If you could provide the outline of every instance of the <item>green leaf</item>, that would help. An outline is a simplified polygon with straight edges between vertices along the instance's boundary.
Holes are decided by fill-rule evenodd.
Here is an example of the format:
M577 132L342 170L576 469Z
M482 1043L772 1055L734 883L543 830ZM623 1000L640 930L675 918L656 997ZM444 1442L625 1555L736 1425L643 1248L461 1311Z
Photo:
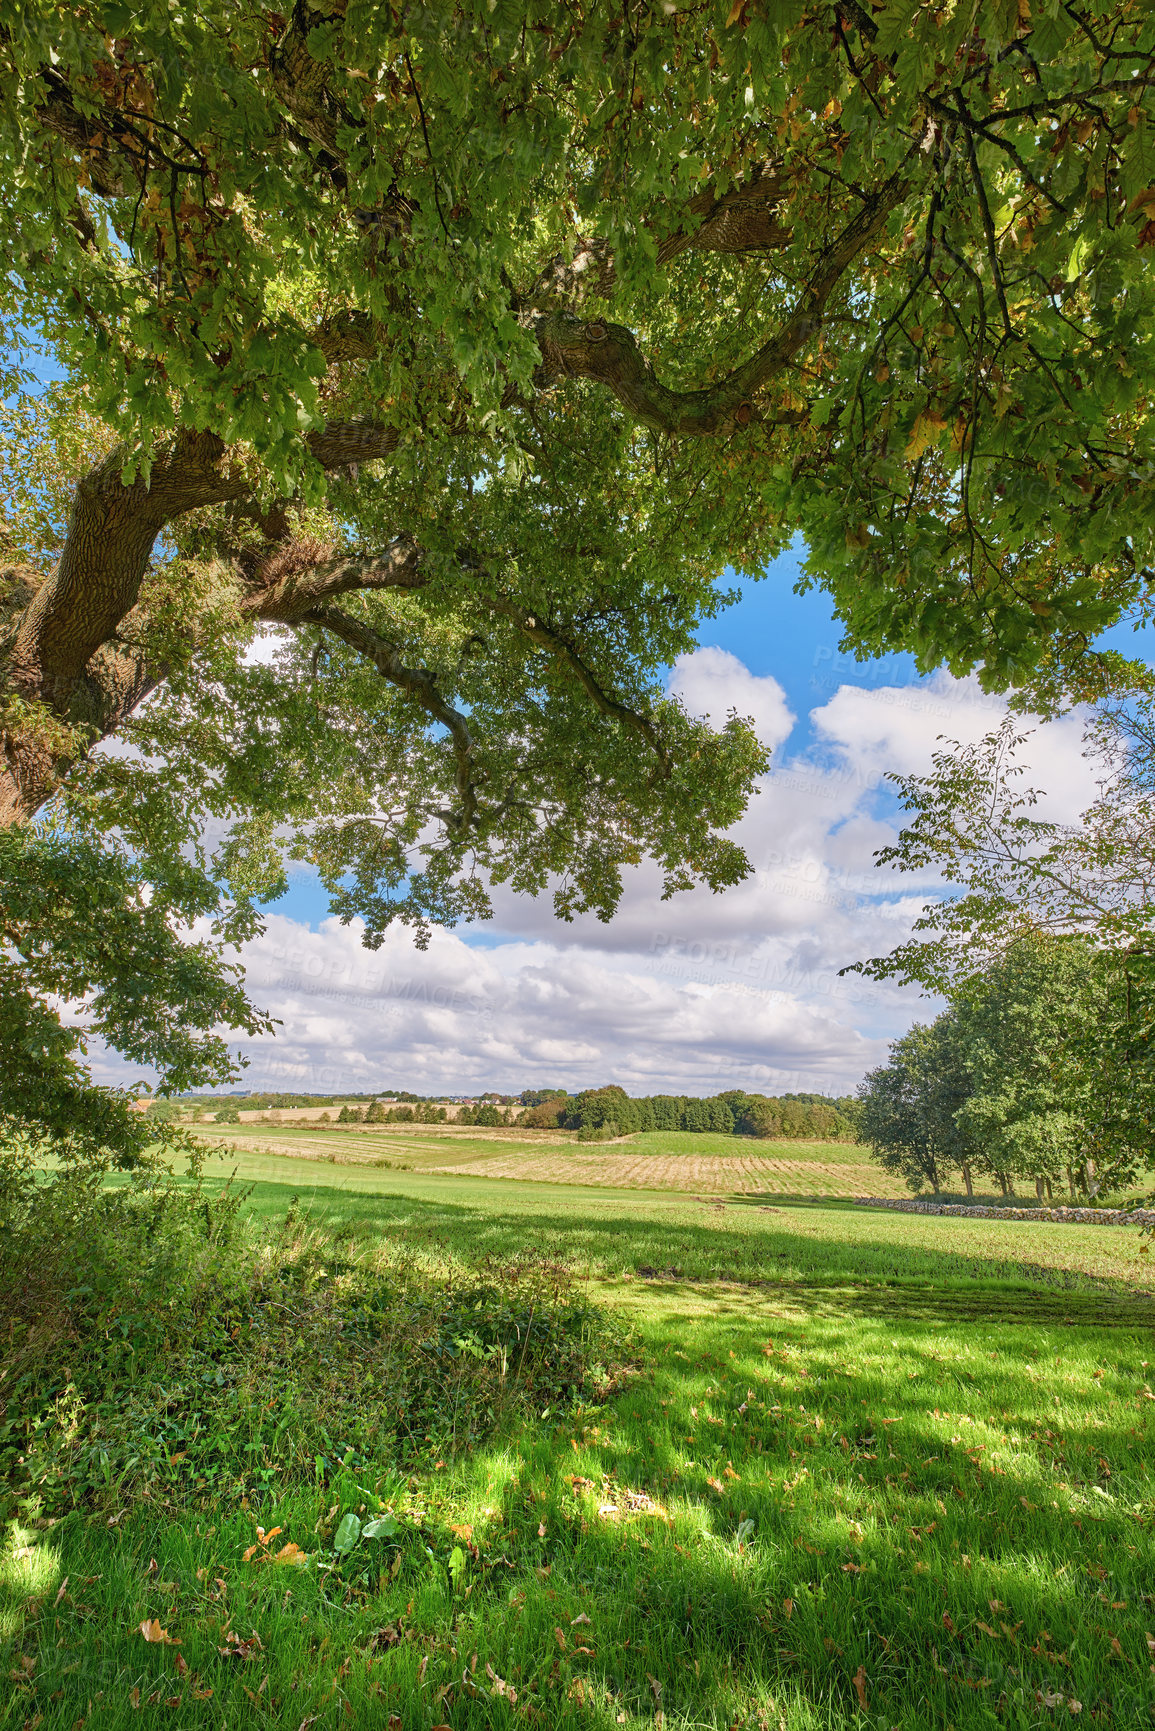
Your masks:
M343 1516L334 1534L333 1549L339 1555L345 1555L355 1547L361 1537L362 1529L359 1517L350 1511Z

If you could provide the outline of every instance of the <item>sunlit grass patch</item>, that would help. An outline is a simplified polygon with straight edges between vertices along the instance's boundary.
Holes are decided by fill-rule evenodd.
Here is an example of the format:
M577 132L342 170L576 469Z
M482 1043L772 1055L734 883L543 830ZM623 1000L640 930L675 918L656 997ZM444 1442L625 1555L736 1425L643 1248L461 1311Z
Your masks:
M636 1329L635 1374L563 1408L544 1396L456 1450L437 1436L401 1455L394 1432L349 1455L327 1449L318 1471L244 1472L189 1501L166 1492L75 1516L36 1536L56 1572L5 1646L4 1674L16 1673L0 1726L138 1728L149 1713L179 1727L376 1725L409 1731L523 1726L698 1731L830 1731L1149 1723L1155 1694L1146 1630L1155 1628L1152 1305L1110 1275L1112 1234L1084 1228L1088 1250L1048 1249L1044 1227L870 1216L829 1209L697 1211L683 1199L589 1210L589 1192L457 1188L404 1174L410 1194L317 1190L335 1227L344 1208L353 1246L382 1243L422 1267L470 1266L519 1242L594 1272L585 1293ZM659 1247L688 1266L681 1277L638 1277ZM252 1197L272 1218L289 1194L272 1186ZM727 1265L747 1283L707 1277ZM1083 1255L1092 1273L1064 1267Z

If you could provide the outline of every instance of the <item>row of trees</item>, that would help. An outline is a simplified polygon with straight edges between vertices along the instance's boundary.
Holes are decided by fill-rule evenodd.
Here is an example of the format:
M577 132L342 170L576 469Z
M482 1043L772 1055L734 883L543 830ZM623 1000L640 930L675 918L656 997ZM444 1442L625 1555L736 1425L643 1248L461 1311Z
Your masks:
M1097 766L1098 796L1073 824L1039 816L1039 791L1023 784L1021 753L1031 737L1016 716L968 747L946 741L927 776L894 777L910 820L879 859L904 871L935 872L962 892L927 904L907 941L858 969L876 978L914 982L946 999L950 1008L929 1026L914 1028L892 1047L890 1061L862 1084L862 1135L909 1183L940 1189L960 1177L969 1193L978 1174L1012 1194L1017 1180L1032 1183L1040 1197L1064 1182L1073 1196L1121 1189L1155 1159L1155 692L1150 670L1094 707L1085 729L1085 753Z
M817 1095L789 1095L776 1099L735 1090L707 1098L666 1095L631 1098L619 1085L609 1085L568 1097L558 1095L524 1111L519 1121L524 1126L627 1134L650 1130L706 1132L767 1138L834 1140L853 1137L856 1102Z
M1065 1184L1072 1200L1126 1187L1155 1156L1155 1097L1143 1007L1148 994L1147 957L1098 947L1085 935L1032 932L1024 931L999 959L956 991L951 1006L928 1025L917 1025L892 1045L888 1062L861 1083L859 1132L885 1168L901 1175L915 1192L925 1186L937 1192L962 1185L970 1197L978 1177L996 1183L1004 1196L1014 1196L1017 1182L1032 1183L1039 1199Z
M343 1106L337 1118L337 1123L415 1123L432 1124L445 1122L447 1117L446 1107L427 1103L403 1104L388 1106L381 1101L375 1101L366 1108Z

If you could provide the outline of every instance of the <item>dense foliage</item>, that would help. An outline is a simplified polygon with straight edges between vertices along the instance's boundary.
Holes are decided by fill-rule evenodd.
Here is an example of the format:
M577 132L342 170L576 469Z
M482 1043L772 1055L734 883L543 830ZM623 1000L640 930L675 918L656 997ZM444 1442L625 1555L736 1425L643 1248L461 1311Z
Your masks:
M623 1340L561 1270L529 1259L448 1270L384 1248L354 1250L302 1221L295 1207L276 1233L262 1233L244 1219L243 1197L208 1186L181 1189L165 1183L97 1191L62 1215L57 1185L23 1217L19 1234L0 1233L0 1306L6 1327L0 1374L0 1515L56 1516L74 1507L122 1507L125 1495L173 1506L283 1494L288 1485L350 1481L367 1458L404 1463L465 1448L526 1413L597 1398Z
M1146 1000L1146 975L1132 976L1127 955L1097 947L1083 937L1022 933L999 960L955 991L953 1004L929 1027L917 1026L891 1046L890 1062L871 1073L861 1085L860 1134L887 1168L904 1176L914 1189L947 1190L958 1173L970 1194L975 1172L995 1181L1005 1195L1014 1193L1016 1179L1032 1182L1038 1195L1065 1181L1072 1198L1122 1189L1155 1162L1155 1074L1147 1034L1152 1007Z
M119 847L144 882L171 883L191 850L204 881L171 901L177 928L194 900L224 936L283 885L286 855L315 864L341 917L362 916L373 944L389 925L485 916L493 881L610 917L630 864L656 859L666 891L739 881L748 863L727 835L766 759L740 717L694 720L664 692L664 671L724 600L723 568L754 574L800 531L858 652L910 648L923 666L978 667L985 682L1094 692L1119 670L1087 646L1110 620L1147 609L1154 521L1149 410L1155 225L1155 23L1143 0L925 7L910 0L567 7L489 0L378 8L334 0L277 13L241 0L0 6L0 324L46 341L64 376L48 393L21 391L20 355L4 357L4 566L0 611L0 822L22 824L54 796L93 841ZM52 1084L53 1013L31 962L17 947L12 1039L28 1099ZM131 1052L140 1030L109 993L102 1032ZM132 908L135 878L108 909L114 934ZM181 1073L188 1087L223 1079L215 1061ZM244 1027L249 1012L223 995L220 1021ZM93 753L113 736L138 752Z
M610 1085L568 1097L560 1096L546 1100L522 1114L517 1122L526 1127L576 1129L581 1136L600 1132L600 1139L650 1130L709 1132L770 1138L830 1140L854 1136L855 1101L814 1095L789 1095L779 1099L732 1091L708 1098L667 1095L631 1097L619 1085Z

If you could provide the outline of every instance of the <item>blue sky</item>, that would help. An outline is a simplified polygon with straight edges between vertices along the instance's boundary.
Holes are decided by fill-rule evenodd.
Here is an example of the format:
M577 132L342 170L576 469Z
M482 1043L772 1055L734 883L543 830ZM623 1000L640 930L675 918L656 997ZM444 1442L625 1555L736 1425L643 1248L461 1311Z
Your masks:
M315 882L303 873L268 911L267 932L245 948L250 994L281 1019L276 1035L248 1043L248 1085L310 1089L409 1087L424 1092L619 1082L631 1092L713 1093L738 1085L765 1092L851 1090L897 1035L938 1008L911 989L875 985L841 970L902 941L935 885L877 870L872 855L895 836L897 808L886 774L926 770L939 736L973 740L999 723L1004 706L970 681L918 676L906 655L860 664L838 654L839 628L821 591L794 595L799 561L787 556L701 633L701 648L671 669L671 686L695 713L721 716L732 706L753 717L773 752L771 772L735 833L752 860L751 878L720 897L696 891L662 904L655 872L645 866L629 874L620 913L608 927L588 918L561 925L548 904L498 891L491 923L435 933L428 953L417 952L405 932L392 933L378 952L364 950L358 930L333 921ZM1028 749L1028 765L1052 815L1073 820L1094 794L1094 772L1082 756L1082 720L1075 715L1039 728ZM1132 653L1152 641L1114 632L1115 645Z
M365 951L357 928L337 924L312 873L295 872L287 894L267 909L267 929L242 954L251 997L280 1019L277 1032L244 1045L248 1085L309 1089L409 1087L424 1092L619 1082L631 1092L711 1093L739 1085L766 1092L852 1089L866 1069L885 1058L888 1041L937 1009L914 990L875 986L841 972L848 964L895 947L937 886L878 871L872 856L896 834L897 806L885 776L927 769L938 737L973 739L997 725L1003 708L969 681L917 674L909 655L862 663L839 653L840 628L821 589L798 595L800 552L776 560L762 581L741 583L741 600L702 628L699 650L671 670L671 686L696 714L750 713L773 752L770 774L736 831L754 867L750 879L720 897L697 891L662 904L656 874L646 866L630 873L620 912L608 927L590 919L560 925L548 902L497 894L492 922L435 934L428 953L417 952L405 932L392 933L378 952ZM1093 772L1082 756L1082 721L1073 716L1039 729L1028 748L1032 782L1045 790L1050 813L1072 821L1094 793ZM1155 633L1119 628L1101 641L1126 653L1155 659ZM96 1074L110 1081L130 1080L115 1055L94 1053Z

